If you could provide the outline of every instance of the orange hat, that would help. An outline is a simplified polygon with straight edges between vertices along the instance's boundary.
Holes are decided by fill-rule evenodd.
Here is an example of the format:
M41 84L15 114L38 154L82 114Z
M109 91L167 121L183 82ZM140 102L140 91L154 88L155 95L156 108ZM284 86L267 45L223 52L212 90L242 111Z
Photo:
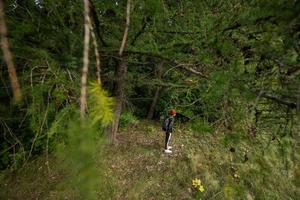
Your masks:
M176 110L175 109L171 109L170 111L169 109L169 114L171 115L175 115L176 114Z

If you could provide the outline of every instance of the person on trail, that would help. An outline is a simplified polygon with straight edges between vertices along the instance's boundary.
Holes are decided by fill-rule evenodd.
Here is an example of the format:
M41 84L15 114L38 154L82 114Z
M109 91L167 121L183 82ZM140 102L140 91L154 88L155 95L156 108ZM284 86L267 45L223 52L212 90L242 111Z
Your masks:
M175 109L171 109L169 112L169 116L165 119L163 123L163 127L162 127L165 132L166 135L165 140L165 148L164 152L167 153L172 153L171 149L173 148L170 146L169 145L171 138L172 132L173 130L174 118L176 115L176 111Z

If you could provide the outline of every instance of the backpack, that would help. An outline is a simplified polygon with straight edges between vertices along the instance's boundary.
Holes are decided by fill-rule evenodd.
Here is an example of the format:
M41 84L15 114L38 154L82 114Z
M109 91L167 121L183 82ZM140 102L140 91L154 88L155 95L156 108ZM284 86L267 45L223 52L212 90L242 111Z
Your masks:
M169 123L169 119L170 121L169 117L166 117L163 121L162 125L162 129L163 131L167 131L167 130Z

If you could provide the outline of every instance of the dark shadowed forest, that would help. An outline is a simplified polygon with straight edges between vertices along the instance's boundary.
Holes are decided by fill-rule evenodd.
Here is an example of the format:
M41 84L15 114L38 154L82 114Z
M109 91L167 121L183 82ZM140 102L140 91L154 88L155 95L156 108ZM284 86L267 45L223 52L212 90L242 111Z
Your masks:
M36 199L47 200L68 199L130 199L172 199L281 200L295 200L300 198L300 0L294 0L58 0L0 0L0 37L1 41L0 80L0 199Z

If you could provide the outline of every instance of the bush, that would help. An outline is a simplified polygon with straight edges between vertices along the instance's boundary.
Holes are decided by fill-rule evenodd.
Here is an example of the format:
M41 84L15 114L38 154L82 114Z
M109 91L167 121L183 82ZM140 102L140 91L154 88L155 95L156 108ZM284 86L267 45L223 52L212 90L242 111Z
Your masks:
M205 121L202 119L196 119L192 121L190 125L192 130L196 132L203 133L212 133L213 131L213 129L210 124L209 124Z
M122 113L120 117L120 121L119 124L120 128L123 128L127 126L128 125L133 124L137 124L138 120L131 112L127 111L126 111Z

